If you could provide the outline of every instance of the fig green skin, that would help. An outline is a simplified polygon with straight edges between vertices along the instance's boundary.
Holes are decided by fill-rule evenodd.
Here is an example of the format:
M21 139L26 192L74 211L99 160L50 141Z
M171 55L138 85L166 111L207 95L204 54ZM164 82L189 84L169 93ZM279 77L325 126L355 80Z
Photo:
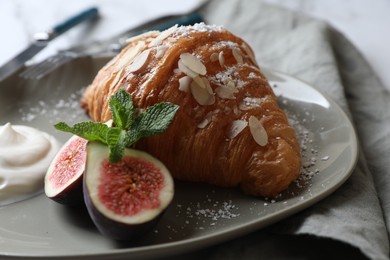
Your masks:
M108 158L108 153L104 158L100 155L95 156L90 154L94 154L98 150L107 149L106 145L103 149L101 145L96 145L96 142L90 142L87 147L87 159L86 170L83 177L83 183L84 201L88 212L92 220L100 233L112 239L120 241L131 240L150 231L158 222L161 218L172 200L173 194L173 181L168 185L172 190L172 197L168 199L164 199L166 205L158 209L158 214L153 217L143 217L139 219L139 223L131 223L120 222L120 220L113 219L102 213L94 203L97 203L92 200L90 194L96 194L96 190L90 190L87 179L91 180L91 178L98 181L100 174L94 169L99 169L99 167L95 168L96 165L100 165L102 160ZM156 160L151 163L155 164ZM159 165L160 169L163 166ZM169 174L168 170L165 171ZM164 175L166 179L168 177ZM166 169L164 165L164 169Z

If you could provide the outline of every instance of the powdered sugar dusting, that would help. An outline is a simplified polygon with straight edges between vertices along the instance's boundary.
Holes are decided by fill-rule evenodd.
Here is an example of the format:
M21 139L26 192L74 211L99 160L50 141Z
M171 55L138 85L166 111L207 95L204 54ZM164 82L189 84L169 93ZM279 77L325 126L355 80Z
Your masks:
M236 88L243 88L245 85L245 83L240 76L237 70L233 67L230 67L218 73L214 76L210 76L210 80L214 82L216 84L220 86L224 86L226 84L230 81L233 83Z
M225 28L221 26L213 25L206 24L202 22L203 23L197 23L193 25L189 26L181 26L176 29L174 33L175 34L179 34L184 36L188 36L191 32L219 32L227 30Z
M67 120L71 122L85 115L85 111L80 108L80 100L84 89L80 89L74 93L72 93L68 96L60 99L40 100L37 102L26 103L20 108L18 112L20 113L22 122L30 123L41 118L45 118L48 122L50 124L58 123L58 118L67 118Z
M184 215L185 219L184 224L188 225L191 224L197 224L197 228L202 229L208 226L212 226L216 225L218 221L224 220L228 220L236 218L240 216L239 208L233 201L229 199L225 200L219 200L213 199L213 195L206 194L205 200L194 201L185 206L183 206L180 204L177 205L177 214Z
M300 143L301 148L302 166L301 174L296 183L298 187L308 185L310 181L315 175L319 173L319 169L316 167L318 160L318 147L315 146L313 140L313 134L302 125L296 115L289 113L289 121L290 125L294 127Z
M316 119L314 115L311 111L304 109L299 114L293 113L291 109L289 109L290 101L282 96L278 96L278 101L286 114L287 114L290 126L294 128L300 145L301 151L302 164L301 173L298 179L294 183L295 187L299 189L307 188L309 192L312 184L312 178L321 172L319 167L321 162L325 162L331 157L326 154L320 154L320 148L315 140L315 133L304 126L308 123L314 123ZM276 89L277 85L276 85L271 86ZM295 195L292 191L290 195Z

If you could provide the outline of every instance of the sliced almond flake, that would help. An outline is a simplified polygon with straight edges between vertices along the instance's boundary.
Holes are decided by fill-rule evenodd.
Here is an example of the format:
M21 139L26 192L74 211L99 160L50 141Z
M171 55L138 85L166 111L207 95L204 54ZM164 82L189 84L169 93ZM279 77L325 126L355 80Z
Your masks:
M225 60L224 57L223 51L220 51L219 55L218 56L220 66L223 67L224 65Z
M225 86L220 86L215 89L215 94L216 92L217 96L223 99L235 99L234 92L235 94L235 90L227 87Z
M222 78L221 82L225 85L231 87L235 87L235 83L234 82L230 77L226 76Z
M206 87L206 86L203 80L200 76L197 76L192 79L198 84L198 86L205 89Z
M141 51L145 46L145 42L143 41L139 41L135 46L128 50L124 53L124 56L122 56L118 64L117 65L117 69L119 70L121 69L132 62L134 59Z
M219 59L218 55L219 57L218 53L213 53L210 57L210 61L213 62L217 61Z
M186 66L191 70L198 74L203 75L205 75L207 72L205 65L195 56L189 53L182 53L180 56L180 58L185 66Z
M190 85L190 88L192 95L199 105L209 105L214 104L215 100L215 99L214 95L209 93L209 92L206 88L202 88L198 86L198 84L194 81L192 81Z
M261 146L265 146L268 142L268 135L265 129L260 121L255 117L254 116L250 116L249 121L249 128L252 135L256 143L260 145Z
M191 76L189 77L194 78L198 76L199 75L195 72L191 70L185 65L184 64L181 59L179 59L178 64L178 66L179 70L188 76Z
M251 60L253 64L257 65L257 60L256 62L255 56L251 49L250 48L247 44L243 43L242 45L242 49L243 48L245 52Z
M177 29L178 25L177 24L173 26L162 32L154 39L149 43L149 47L155 46L160 44L163 40L169 36Z
M234 91L234 93L238 92L238 91L233 81L229 81L231 82L228 82L225 86L233 91Z
M232 51L232 53L237 62L237 63L242 64L243 62L242 53L241 55L241 50L238 48L233 48Z
M168 47L169 46L163 45L159 45L159 47L158 45L156 49L156 53L155 57L158 58L162 58L160 57L164 56L165 53Z
M189 91L189 87L192 79L188 76L185 76L179 79L179 90L184 92L188 92Z
M233 139L234 138L246 128L248 124L248 122L244 120L236 120L231 123L230 128L227 134L227 136L229 139Z
M134 72L138 71L143 68L146 64L147 59L148 60L150 52L150 49L146 49L148 50L145 50L134 59L132 64L127 68L127 72Z
M212 88L211 87L209 80L205 77L202 78L202 79L205 87L208 92L208 93L213 95L214 93Z
M173 70L174 74L180 74L181 72L182 71L178 68L176 68Z
M235 85L233 80L228 77L225 77L222 81L222 82L224 85L217 88L216 89L215 91L218 96L223 99L235 99L235 98L234 94L238 92L238 90Z
M210 122L209 119L205 118L202 122L197 125L197 127L202 129L206 127L209 123Z

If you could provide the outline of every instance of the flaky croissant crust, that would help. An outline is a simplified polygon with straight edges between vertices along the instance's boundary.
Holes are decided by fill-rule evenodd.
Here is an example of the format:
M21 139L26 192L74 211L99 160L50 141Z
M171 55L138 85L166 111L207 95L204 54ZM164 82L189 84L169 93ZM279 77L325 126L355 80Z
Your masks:
M274 94L256 62L251 48L240 38L221 27L198 24L193 26L181 27L173 27L163 32L150 32L131 39L129 45L100 71L90 86L86 89L82 101L82 105L93 120L104 122L111 118L108 103L110 96L121 88L130 93L136 106L144 108L159 102L168 101L181 106L166 133L142 140L137 144L138 148L146 150L164 163L175 178L227 187L240 186L245 193L258 196L273 197L285 189L299 176L301 167L300 148L293 129L289 126L286 115L279 107ZM260 135L261 142L267 142L260 145L253 135ZM250 124L251 120L260 125L260 134L259 129Z

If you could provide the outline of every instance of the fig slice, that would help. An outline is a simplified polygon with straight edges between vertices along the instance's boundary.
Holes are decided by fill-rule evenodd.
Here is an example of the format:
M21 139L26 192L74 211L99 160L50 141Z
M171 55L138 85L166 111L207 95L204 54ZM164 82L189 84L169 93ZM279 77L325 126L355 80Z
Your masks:
M49 166L44 181L45 182L44 189L47 197L61 204L72 206L79 206L83 205L82 177L84 173L87 155L86 154L87 140L74 135L63 145Z
M98 142L89 142L87 146L87 159L86 170L83 183L84 187L84 199L88 211L99 232L108 237L117 240L129 240L150 230L158 221L172 200L174 192L174 185L173 180L167 168L157 159L145 152L137 150L125 148L123 159L117 163L110 163L108 158L109 154L109 150L107 146Z

